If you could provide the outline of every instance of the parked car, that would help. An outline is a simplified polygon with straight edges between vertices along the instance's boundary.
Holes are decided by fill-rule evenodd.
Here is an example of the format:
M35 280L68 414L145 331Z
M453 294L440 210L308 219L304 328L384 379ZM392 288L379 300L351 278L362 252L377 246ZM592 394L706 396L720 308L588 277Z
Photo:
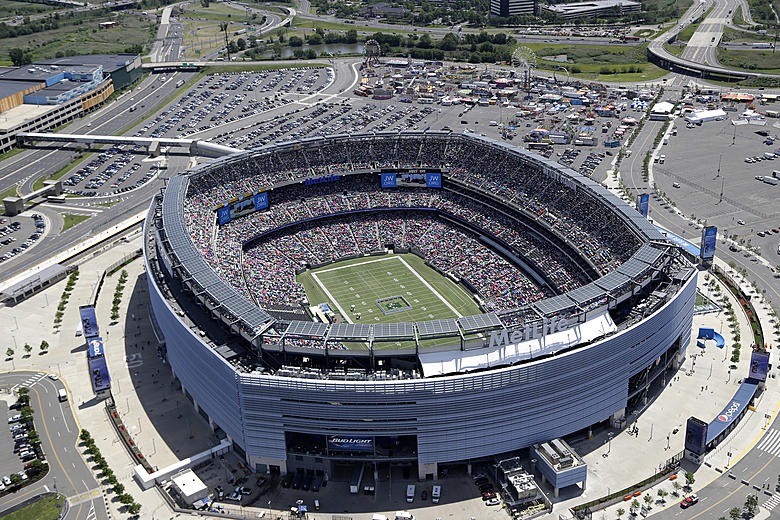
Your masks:
M687 508L695 504L699 501L698 497L696 494L692 494L683 498L680 505L683 509Z

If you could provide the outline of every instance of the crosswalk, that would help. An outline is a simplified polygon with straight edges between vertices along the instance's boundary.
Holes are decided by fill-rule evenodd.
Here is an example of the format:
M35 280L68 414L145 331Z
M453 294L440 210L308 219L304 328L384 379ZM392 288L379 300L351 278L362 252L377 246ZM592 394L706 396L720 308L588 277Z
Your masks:
M770 512L779 504L780 504L780 494L775 494L768 500L762 504L763 508Z
M10 389L13 394L16 390L21 387L25 387L29 388L42 379L47 375L44 373L36 372L28 377L25 381L19 384L15 385Z
M760 442L758 445L758 449L766 452L774 456L780 455L780 430L773 428L769 430L769 431Z

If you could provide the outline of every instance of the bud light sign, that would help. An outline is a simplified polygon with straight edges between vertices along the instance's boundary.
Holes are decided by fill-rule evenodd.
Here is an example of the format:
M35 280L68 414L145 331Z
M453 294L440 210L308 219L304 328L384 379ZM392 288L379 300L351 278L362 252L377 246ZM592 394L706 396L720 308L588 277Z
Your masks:
M327 437L327 443L329 451L374 452L374 441L372 437L345 436L333 435Z

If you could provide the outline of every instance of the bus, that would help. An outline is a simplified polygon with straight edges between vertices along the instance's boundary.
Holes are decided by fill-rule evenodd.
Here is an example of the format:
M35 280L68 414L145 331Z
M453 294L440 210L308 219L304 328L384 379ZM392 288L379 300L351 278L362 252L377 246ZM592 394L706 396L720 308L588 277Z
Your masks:
M184 85L185 83L186 82L182 79L180 79L175 85L176 88L178 88Z
M66 199L65 195L48 195L47 197L47 201L49 202L56 203L65 203Z

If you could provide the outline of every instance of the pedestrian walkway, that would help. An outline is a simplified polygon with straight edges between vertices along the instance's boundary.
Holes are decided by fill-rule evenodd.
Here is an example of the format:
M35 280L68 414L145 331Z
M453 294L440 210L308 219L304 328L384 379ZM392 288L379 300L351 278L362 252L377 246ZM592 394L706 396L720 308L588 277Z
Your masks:
M768 431L768 432L759 444L757 448L770 454L777 457L780 453L780 430L773 428Z
M770 512L779 504L780 504L780 495L776 494L777 495L774 495L761 505L763 508Z

